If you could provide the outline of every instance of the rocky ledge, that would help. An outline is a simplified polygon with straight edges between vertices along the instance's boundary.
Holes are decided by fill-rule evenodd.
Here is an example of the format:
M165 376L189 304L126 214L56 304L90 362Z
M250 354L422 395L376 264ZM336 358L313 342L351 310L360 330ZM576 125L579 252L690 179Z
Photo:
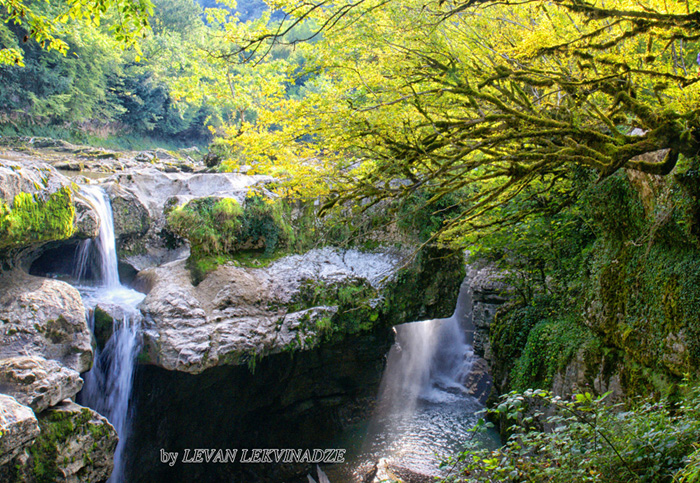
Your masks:
M451 285L432 287L427 283L423 292L411 291L403 277L413 282L425 269L425 261L415 260L409 266L399 270L405 262L405 253L395 250L368 252L325 248L282 258L264 268L244 268L228 264L221 266L195 287L183 260L141 272L136 281L149 292L141 308L145 316L143 360L167 369L195 373L222 364L253 364L262 357L279 352L312 349L320 344L383 326L449 314L455 301L461 266L450 266L449 257L443 266L455 276ZM411 305L410 309L399 313L404 318L397 318L397 307ZM436 284L446 281L438 276Z

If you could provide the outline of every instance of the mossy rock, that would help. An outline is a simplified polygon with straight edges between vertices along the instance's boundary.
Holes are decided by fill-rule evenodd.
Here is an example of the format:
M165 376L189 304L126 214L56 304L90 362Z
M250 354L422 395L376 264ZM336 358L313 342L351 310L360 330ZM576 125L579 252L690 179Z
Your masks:
M93 313L94 321L94 335L97 346L101 351L113 334L114 320L113 316L99 306L96 306Z
M42 413L39 417L40 435L29 448L29 458L24 464L16 465L8 475L3 475L8 482L39 483L53 483L61 481L105 481L113 470L113 456L118 440L116 432L106 419L92 410L67 401Z
M15 196L11 205L0 199L0 249L15 248L36 245L41 243L69 239L74 233L75 207L73 201L73 190L69 187L64 187L48 195L45 199L40 196L27 193L21 193Z

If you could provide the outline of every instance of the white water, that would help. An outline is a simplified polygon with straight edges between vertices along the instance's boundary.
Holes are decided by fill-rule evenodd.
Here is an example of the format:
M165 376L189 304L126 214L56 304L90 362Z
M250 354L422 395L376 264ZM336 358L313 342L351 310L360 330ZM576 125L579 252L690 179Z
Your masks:
M329 468L328 473L334 483L361 481L361 475L381 458L386 458L392 463L427 475L440 476L438 465L442 459L459 451L472 436L470 431L477 419L475 415L482 407L476 399L469 395L464 383L470 371L474 357L467 330L471 328L471 303L468 284L466 280L461 288L455 312L450 318L409 323L396 326L396 342L389 352L387 363L380 387L377 409L370 423L352 428L339 444L349 446L347 462L343 467ZM487 438L482 443L493 444Z
M119 280L112 210L108 196L101 187L85 185L81 187L81 195L92 207L97 214L100 221L99 232L97 239L83 241L78 248L78 257L75 274L80 282L84 279L90 264L101 274L99 281L101 287L114 288L121 286Z
M112 212L108 197L102 188L91 186L82 186L81 192L97 213L100 220L99 236L95 239L82 242L76 254L76 275L83 300L90 313L90 327L94 334L94 308L99 305L115 315L112 335L101 351L96 347L93 367L84 377L85 383L80 396L80 402L105 416L115 428L120 438L114 456L114 470L108 482L121 483L124 479L123 456L128 434L129 404L136 357L139 349L138 337L140 326L141 314L137 307L144 295L121 285L119 280ZM88 272L100 275L91 285L85 278Z

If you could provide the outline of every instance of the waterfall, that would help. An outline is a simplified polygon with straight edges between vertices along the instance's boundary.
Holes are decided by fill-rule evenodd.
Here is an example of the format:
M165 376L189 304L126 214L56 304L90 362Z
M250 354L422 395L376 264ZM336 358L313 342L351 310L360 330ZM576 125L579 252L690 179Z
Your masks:
M367 471L381 459L431 477L440 475L439 464L442 458L452 455L473 437L470 431L477 419L476 413L483 408L465 387L474 359L471 343L473 339L472 303L469 281L465 280L461 287L455 311L450 318L407 323L395 327L396 341L390 350L380 386L377 409L369 422L349 430L337 443L341 447L348 447L348 465L327 469L331 481L345 483L362 481ZM490 446L492 435L486 435L478 443Z
M112 211L110 202L106 193L101 187L84 185L80 192L83 198L89 203L96 213L100 222L98 237L94 240L87 239L81 243L78 248L76 268L75 274L79 281L84 280L91 262L101 275L99 283L102 287L113 288L120 287ZM96 256L96 260L91 260L92 256Z
M466 330L471 322L471 306L468 282L465 281L461 286L456 309L451 318L408 323L396 326L396 342L389 353L387 365L380 388L380 403L391 406L391 411L407 414L411 414L420 400L438 403L453 396L467 393L463 383L471 368L473 357L472 347L467 340Z
M105 416L115 428L120 438L114 456L114 469L109 481L115 483L124 481L123 455L128 434L129 404L136 357L139 349L138 337L140 328L141 314L137 307L144 295L121 285L119 279L112 211L108 196L102 188L94 186L82 186L81 193L97 214L100 222L99 233L96 239L83 241L76 252L76 266L75 275L78 280L78 286L89 314L90 329L95 333L95 309L98 305L113 315L112 334L102 349L96 347L93 367L84 377L85 383L80 395L80 402ZM88 273L100 275L91 285L85 284Z

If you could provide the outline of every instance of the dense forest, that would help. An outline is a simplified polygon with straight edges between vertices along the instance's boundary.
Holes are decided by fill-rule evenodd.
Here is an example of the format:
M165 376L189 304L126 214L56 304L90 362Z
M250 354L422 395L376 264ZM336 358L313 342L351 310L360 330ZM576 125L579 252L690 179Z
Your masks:
M272 189L291 204L313 201L334 229L351 219L336 243L363 245L371 228L411 228L421 246L469 252L471 262L493 264L503 275L510 298L499 310L488 333L494 389L487 413L474 432L498 424L505 445L498 449L469 448L444 464L457 468L448 479L458 481L700 482L700 392L697 379L700 353L700 1L628 0L607 3L582 0L465 0L459 1L405 0L224 2L180 0L158 0L133 14L148 23L134 38L113 27L120 23L112 10L102 10L103 20L57 19L54 33L66 46L51 47L31 24L10 15L0 29L5 64L0 66L0 132L4 136L41 135L106 146L138 149L147 146L203 146L216 155L220 172L248 166L251 174L273 175ZM170 230L193 243L192 253L208 263L233 251L224 231L237 231L243 210L193 203L170 214ZM62 4L31 4L37 13L59 19ZM266 219L280 220L281 208L259 202ZM291 246L290 226L275 237ZM11 0L0 0L12 12Z
M263 2L241 2L234 10L213 2L198 4L189 0L157 2L149 18L150 32L131 49L124 49L112 34L112 28L117 21L112 12L102 24L72 24L64 28L60 38L66 48L45 49L39 42L29 41L27 25L11 22L0 25L0 40L6 51L19 50L22 60L0 67L2 105L0 109L0 128L4 135L32 135L62 137L81 142L119 147L147 147L153 143L174 146L207 145L213 137L209 126L219 127L235 118L238 107L235 99L223 99L220 75L225 75L225 69L212 58L209 63L193 68L194 59L205 59L207 50L221 33L221 20L233 15L237 21L246 22L258 19L268 8ZM48 5L40 7L47 16L55 15L59 7Z

